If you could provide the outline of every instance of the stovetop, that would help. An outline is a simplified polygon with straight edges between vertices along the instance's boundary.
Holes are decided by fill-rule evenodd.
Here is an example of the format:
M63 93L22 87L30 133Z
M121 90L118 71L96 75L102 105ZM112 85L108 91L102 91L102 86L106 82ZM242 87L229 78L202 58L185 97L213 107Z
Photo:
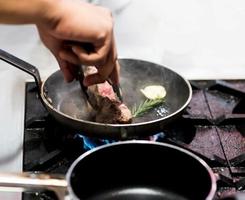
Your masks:
M176 145L186 149L194 153L206 161L213 171L219 174L220 178L217 183L218 187L216 194L215 200L219 200L227 195L245 192L245 80L233 80L229 81L217 80L203 80L199 81L190 81L193 89L193 96L189 105L181 117L165 127L155 140ZM55 121L46 111L38 97L36 88L34 83L30 82L26 84L26 109L25 118L23 171L27 171L57 173L65 174L73 161L80 155L86 151L84 147L84 139L79 134ZM49 192L34 193L30 192L28 193L23 193L23 200L34 199L40 199L49 200L56 199L53 193Z

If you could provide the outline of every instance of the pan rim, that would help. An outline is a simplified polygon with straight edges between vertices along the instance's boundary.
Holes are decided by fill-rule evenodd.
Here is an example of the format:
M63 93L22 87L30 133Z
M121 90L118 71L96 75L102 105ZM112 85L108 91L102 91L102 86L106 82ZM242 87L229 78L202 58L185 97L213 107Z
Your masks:
M131 123L127 124L111 124L95 122L71 117L71 116L59 111L57 108L53 107L50 103L46 98L44 94L44 88L45 84L50 77L57 72L61 70L59 70L55 71L44 80L41 86L41 93L40 95L42 99L46 106L47 106L52 110L53 110L60 115L71 120L75 121L79 123L85 123L91 125L105 127L105 126L108 127L119 128L130 127L141 126L159 122L170 118L176 115L182 111L187 107L191 100L192 96L192 90L190 82L185 78L177 72L169 68L159 64L149 61L141 59L127 58L117 58L120 60L136 60L149 63L150 64L158 65L174 73L182 79L185 83L188 89L189 95L185 103L178 109L174 112L164 117L153 120L148 121L144 122Z
M162 146L176 150L181 152L192 158L201 165L203 166L209 175L211 183L211 186L208 194L205 200L212 200L216 192L217 188L217 178L215 174L209 165L201 158L195 154L181 147L179 147L175 145L162 142L143 140L129 140L125 141L117 141L112 143L106 144L99 146L87 151L78 157L71 165L68 170L66 174L66 179L68 184L68 188L69 194L70 194L78 199L79 199L75 193L71 185L71 176L74 169L79 162L91 154L102 149L115 146L131 144L138 144L155 145Z

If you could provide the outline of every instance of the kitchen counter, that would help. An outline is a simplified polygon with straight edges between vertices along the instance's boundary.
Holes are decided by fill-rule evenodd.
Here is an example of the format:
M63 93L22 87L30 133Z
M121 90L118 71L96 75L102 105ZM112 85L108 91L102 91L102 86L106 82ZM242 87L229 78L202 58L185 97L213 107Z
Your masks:
M233 1L225 0L214 0L199 1L189 0L185 1L177 0L170 1L164 0L156 0L150 2L146 0L132 0L124 7L120 9L112 10L115 18L115 31L119 57L134 58L146 60L158 63L174 70L188 79L245 79L245 2L237 0ZM16 172L22 170L22 150L24 118L24 108L25 102L24 95L25 81L33 79L28 75L0 61L0 108L1 112L0 119L1 124L0 129L1 138L0 143L0 172L7 171ZM52 55L43 45L38 37L36 29L32 26L10 26L2 25L0 28L0 48L5 50L34 65L39 69L42 79L46 77L54 71L58 69L58 65ZM8 195L0 193L0 199L16 199L20 198L20 194L10 194ZM104 0L103 5L113 8Z

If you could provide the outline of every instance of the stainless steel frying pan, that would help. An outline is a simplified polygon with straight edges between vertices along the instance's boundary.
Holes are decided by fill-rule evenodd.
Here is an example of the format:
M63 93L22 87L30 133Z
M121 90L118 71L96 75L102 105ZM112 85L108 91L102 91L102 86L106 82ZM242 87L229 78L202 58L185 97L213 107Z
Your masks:
M129 108L139 104L146 99L139 90L150 85L161 85L165 87L167 94L164 103L157 108L152 110L141 117L134 118L132 124L109 124L99 123L91 121L91 112L88 107L78 81L74 81L70 83L65 82L61 71L59 70L50 75L46 80L42 82L37 68L26 62L0 49L0 59L28 73L33 76L38 87L41 100L46 108L53 117L62 124L79 131L79 133L92 137L116 139L124 139L137 138L152 135L161 131L164 125L179 116L181 113L187 106L191 99L192 93L191 87L188 81L175 72L163 66L153 63L141 60L133 59L118 59L121 66L121 75L120 80L124 102Z

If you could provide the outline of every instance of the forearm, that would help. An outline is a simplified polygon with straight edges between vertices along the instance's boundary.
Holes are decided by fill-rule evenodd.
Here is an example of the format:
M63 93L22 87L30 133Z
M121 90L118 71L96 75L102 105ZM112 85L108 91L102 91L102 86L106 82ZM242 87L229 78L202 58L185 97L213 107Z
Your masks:
M56 0L4 0L0 0L0 23L11 24L36 24L42 22L40 21L44 21L52 7Z

